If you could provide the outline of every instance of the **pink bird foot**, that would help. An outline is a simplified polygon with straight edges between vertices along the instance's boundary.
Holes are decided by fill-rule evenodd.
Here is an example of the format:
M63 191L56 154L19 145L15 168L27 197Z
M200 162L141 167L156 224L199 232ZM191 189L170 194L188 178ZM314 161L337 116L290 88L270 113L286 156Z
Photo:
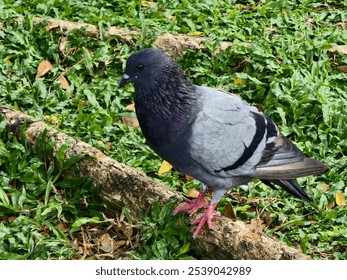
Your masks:
M195 201L190 200L186 198L183 198L187 205L182 206L178 207L174 210L174 214L176 214L183 211L187 211L188 212L190 216L195 213L195 212L201 208L207 207L209 205L205 202L204 198L205 196L205 192L200 192L198 196Z
M202 228L207 221L208 228L211 229L212 229L213 225L212 224L212 218L215 216L220 216L220 213L216 211L215 210L216 207L218 203L212 203L214 204L209 204L207 205L207 209L204 214L193 222L192 225L198 225L196 229L193 234L193 238L196 238Z

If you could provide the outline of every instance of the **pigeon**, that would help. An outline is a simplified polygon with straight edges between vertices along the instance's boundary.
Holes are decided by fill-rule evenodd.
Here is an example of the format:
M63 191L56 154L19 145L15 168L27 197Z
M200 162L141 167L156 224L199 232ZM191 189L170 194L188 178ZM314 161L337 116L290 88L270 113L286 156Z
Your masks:
M306 201L312 201L309 197L295 180L295 178L319 174L327 170L327 166L320 161L307 157L288 139L280 133L278 128L273 121L262 113L255 107L248 104L235 94L226 92L222 90L193 84L186 78L182 69L170 56L155 48L146 48L133 53L127 60L124 74L119 84L119 88L129 83L133 83L135 87L134 99L137 117L143 134L149 146L161 157L168 162L182 174L189 175L201 183L200 193L195 201L184 198L186 204L178 207L174 210L175 214L184 211L192 215L200 209L205 209L204 213L191 224L197 225L193 235L194 239L206 223L209 229L213 229L212 218L221 214L215 209L218 203L229 189L249 182L254 179L259 179L271 187L279 186L291 194ZM209 204L205 200L205 194L208 187L212 189L213 194Z

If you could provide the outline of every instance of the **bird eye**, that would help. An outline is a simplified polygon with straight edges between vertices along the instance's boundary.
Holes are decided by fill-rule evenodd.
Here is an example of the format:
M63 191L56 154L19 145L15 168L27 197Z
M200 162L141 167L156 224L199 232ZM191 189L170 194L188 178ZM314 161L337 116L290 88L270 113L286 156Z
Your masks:
M140 71L143 71L144 70L144 66L141 64L137 66L136 69Z

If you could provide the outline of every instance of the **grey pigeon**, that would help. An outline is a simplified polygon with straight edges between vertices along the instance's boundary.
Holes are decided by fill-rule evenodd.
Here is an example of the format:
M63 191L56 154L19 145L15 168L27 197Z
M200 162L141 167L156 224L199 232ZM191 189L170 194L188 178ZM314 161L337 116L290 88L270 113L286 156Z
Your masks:
M128 83L135 83L135 105L138 121L149 146L160 156L167 161L176 169L183 174L189 175L201 182L201 189L198 198L193 202L185 198L186 205L176 208L175 213L186 211L191 215L201 208L206 208L205 213L192 223L198 225L193 235L194 239L205 223L212 229L212 217L220 214L215 209L218 203L227 191L241 184L245 184L254 178L259 179L271 187L278 185L293 195L307 201L311 200L294 179L298 177L319 174L327 170L326 166L319 161L307 157L290 141L280 133L276 125L267 117L235 95L218 89L195 85L188 81L179 65L170 57L158 49L149 48L138 51L131 55L127 61L125 73L118 86L121 87ZM209 204L203 199L208 185L213 189L213 195Z

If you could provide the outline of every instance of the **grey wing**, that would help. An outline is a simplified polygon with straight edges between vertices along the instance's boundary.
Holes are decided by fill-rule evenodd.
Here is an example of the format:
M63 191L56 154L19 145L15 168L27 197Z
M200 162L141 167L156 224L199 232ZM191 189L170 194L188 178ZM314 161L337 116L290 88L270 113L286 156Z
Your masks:
M193 124L190 140L190 152L193 159L208 172L221 177L244 176L248 176L254 173L256 166L261 160L263 156L263 152L269 142L274 141L274 135L278 134L277 128L272 123L268 128L268 120L258 112L256 108L250 106L236 96L223 93L217 90L209 89L204 89L205 91L201 96L202 108Z
M212 89L205 88L201 97L204 106L193 124L190 142L192 158L204 169L214 175L222 177L245 176L267 180L276 179L289 179L322 173L328 168L319 161L305 157L299 149L279 132L276 126L270 119L258 112L256 108L250 106L236 96L223 93Z

